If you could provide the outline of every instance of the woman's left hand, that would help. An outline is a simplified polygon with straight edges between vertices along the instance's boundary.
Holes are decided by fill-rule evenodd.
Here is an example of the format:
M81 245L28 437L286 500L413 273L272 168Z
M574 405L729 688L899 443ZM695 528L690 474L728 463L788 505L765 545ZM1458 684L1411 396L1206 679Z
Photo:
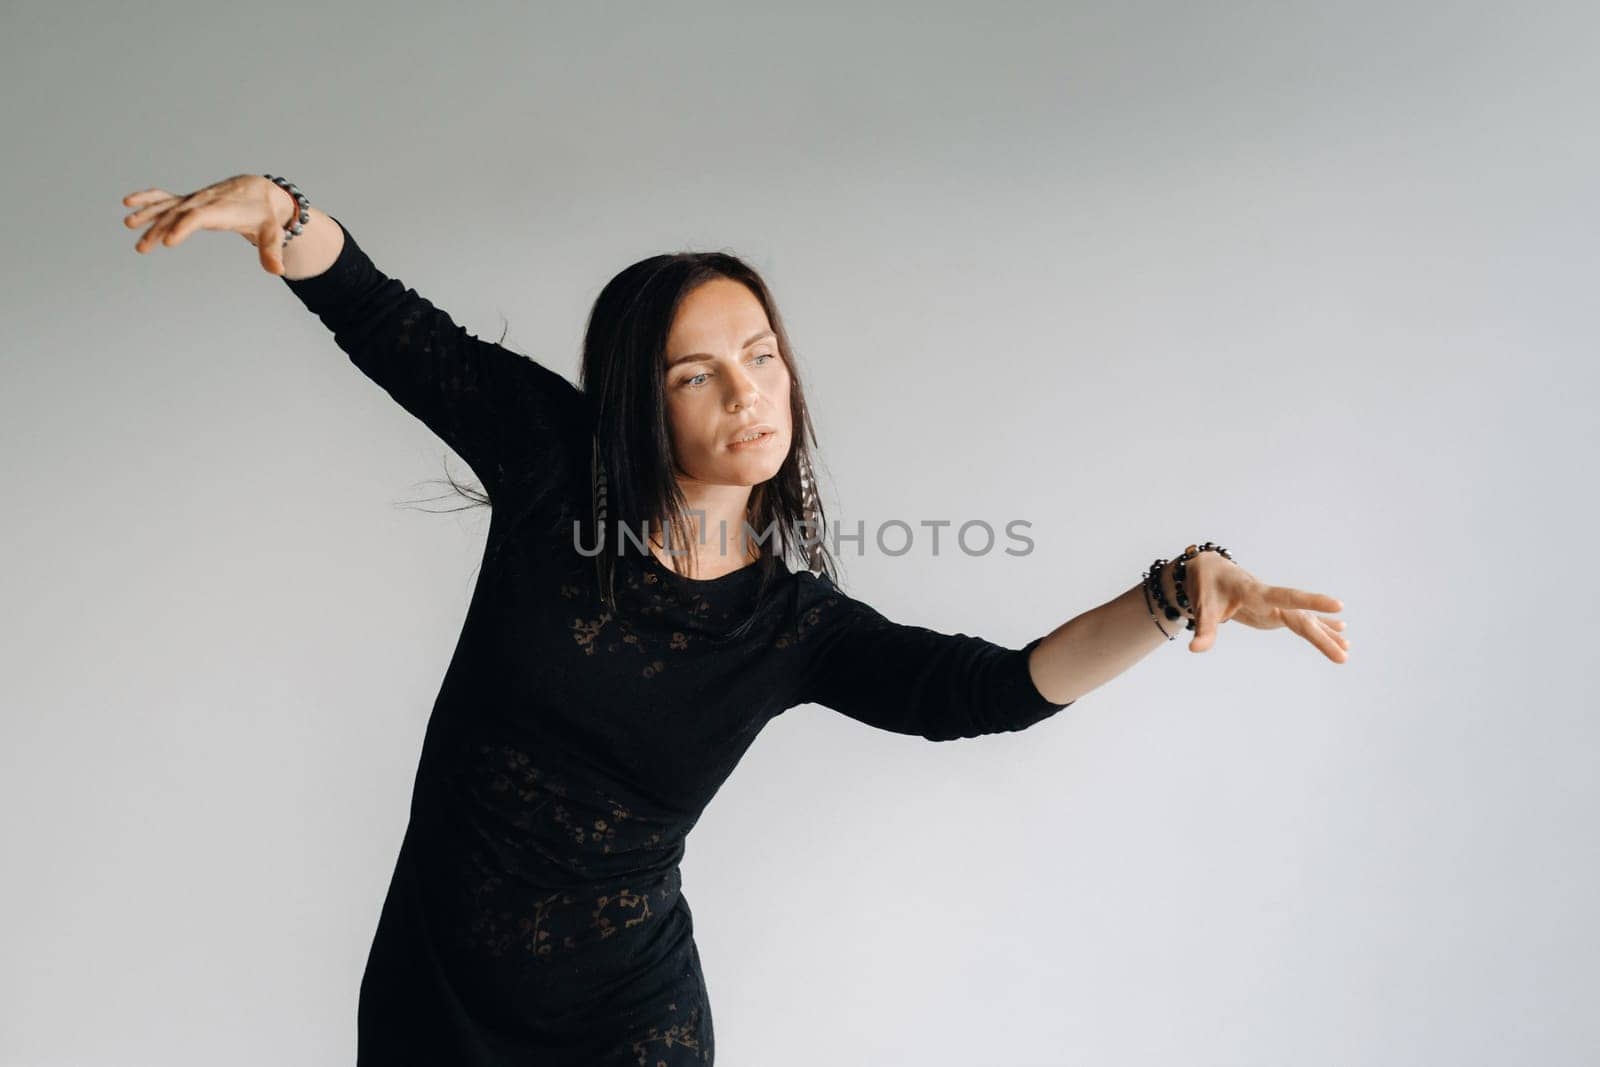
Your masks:
M1191 652L1204 652L1214 646L1219 625L1234 618L1253 628L1267 630L1285 627L1302 636L1335 663L1345 663L1351 643L1341 635L1346 622L1316 613L1343 611L1342 602L1331 596L1263 583L1244 569L1216 552L1206 551L1189 560L1186 570L1185 593L1195 617L1195 636L1188 647Z

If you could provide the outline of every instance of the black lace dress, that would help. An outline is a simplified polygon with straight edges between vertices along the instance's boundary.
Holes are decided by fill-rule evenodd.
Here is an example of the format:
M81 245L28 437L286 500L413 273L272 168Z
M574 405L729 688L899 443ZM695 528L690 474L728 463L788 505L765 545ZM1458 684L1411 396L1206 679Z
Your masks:
M449 445L480 479L493 504L485 555L461 635L426 728L406 831L360 987L357 1058L361 1064L671 1065L713 1062L713 1020L679 871L687 833L766 723L789 707L817 703L882 729L939 740L1022 729L1067 706L1043 699L1026 667L1035 639L1021 649L891 621L826 579L774 560L764 589L759 562L708 581L684 578L644 551L624 554L615 575L616 613L601 607L593 559L578 551L571 523L589 518L590 405L571 382L534 361L471 335L413 290L378 270L346 229L342 251L328 272L285 284L327 327L354 364Z

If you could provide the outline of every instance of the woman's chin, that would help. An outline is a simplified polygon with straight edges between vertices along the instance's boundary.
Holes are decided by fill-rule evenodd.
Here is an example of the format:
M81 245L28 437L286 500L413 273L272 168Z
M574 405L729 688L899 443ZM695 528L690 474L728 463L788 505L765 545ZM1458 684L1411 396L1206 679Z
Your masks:
M776 435L770 435L762 444L752 447L725 450L721 458L726 470L737 473L741 482L755 484L770 479L781 469L786 458L787 451Z
M783 463L759 463L748 462L738 464L729 471L728 483L753 487L769 481L779 473Z

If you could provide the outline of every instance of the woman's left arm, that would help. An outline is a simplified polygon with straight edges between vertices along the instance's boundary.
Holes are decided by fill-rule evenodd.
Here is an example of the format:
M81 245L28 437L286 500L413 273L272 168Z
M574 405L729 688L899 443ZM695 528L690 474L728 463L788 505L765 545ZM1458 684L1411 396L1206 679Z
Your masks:
M1158 610L1153 620L1142 582L1115 599L1067 621L1034 645L1029 662L1030 676L1041 694L1053 702L1075 701L1119 675L1179 633L1186 620L1169 620ZM1219 625L1235 619L1257 629L1289 628L1337 664L1348 661L1349 641L1341 635L1346 623L1317 612L1342 612L1342 601L1327 595L1263 583L1232 561L1208 550L1188 561L1185 584L1196 627L1188 650L1201 653L1214 647ZM1173 577L1174 562L1168 562L1161 572L1162 589L1168 604L1178 604Z

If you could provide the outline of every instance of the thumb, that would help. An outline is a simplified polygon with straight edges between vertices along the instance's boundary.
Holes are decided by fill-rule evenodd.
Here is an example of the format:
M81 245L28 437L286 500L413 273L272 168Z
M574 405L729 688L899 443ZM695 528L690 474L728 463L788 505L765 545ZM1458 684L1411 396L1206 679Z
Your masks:
M1215 642L1216 623L1210 612L1202 610L1197 606L1195 617L1196 630L1194 639L1190 642L1189 651L1197 653L1201 653L1210 649Z
M284 270L282 259L280 229L274 220L267 220L258 232L256 242L262 267L270 273L281 276Z

